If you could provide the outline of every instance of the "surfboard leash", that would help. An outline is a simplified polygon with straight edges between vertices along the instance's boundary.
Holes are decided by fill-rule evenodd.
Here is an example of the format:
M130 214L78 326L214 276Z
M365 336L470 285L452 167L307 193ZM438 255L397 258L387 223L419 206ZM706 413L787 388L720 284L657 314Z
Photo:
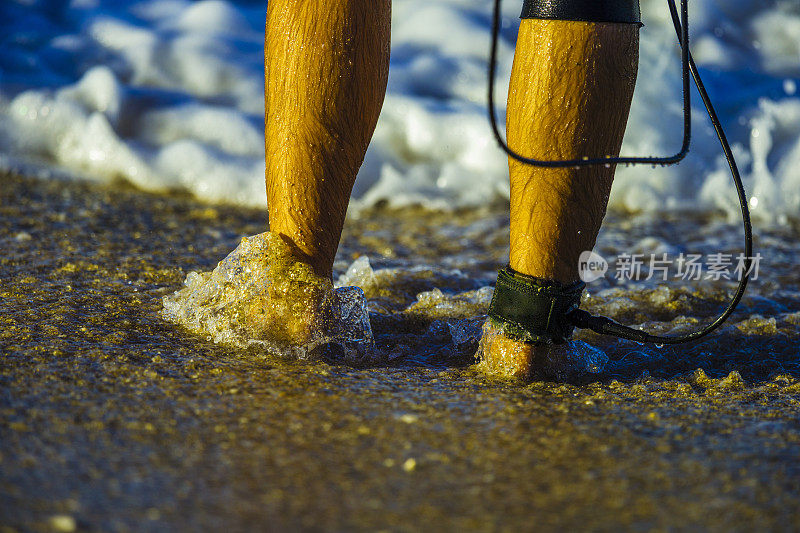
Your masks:
M594 315L578 307L584 286L583 282L567 285L519 273L508 267L500 270L489 314L490 318L497 322L511 335L526 342L563 342L571 336L572 328L576 327L641 343L652 343L657 345L686 343L704 337L722 325L734 311L745 293L752 266L752 229L747 199L740 173L726 135L708 94L689 49L688 0L680 0L680 16L674 0L667 0L672 21L680 43L683 103L683 139L681 148L675 155L664 157L607 157L549 161L526 157L512 150L503 139L495 117L494 91L502 0L494 0L494 7L489 65L488 102L489 118L495 139L508 156L527 165L550 168L577 168L589 166L618 164L627 165L647 164L664 166L677 164L686 157L691 141L691 109L690 74L699 93L725 156L736 188L741 211L744 235L744 253L742 274L735 292L724 311L714 320L700 329L684 335L674 336L657 335L623 325L607 317Z

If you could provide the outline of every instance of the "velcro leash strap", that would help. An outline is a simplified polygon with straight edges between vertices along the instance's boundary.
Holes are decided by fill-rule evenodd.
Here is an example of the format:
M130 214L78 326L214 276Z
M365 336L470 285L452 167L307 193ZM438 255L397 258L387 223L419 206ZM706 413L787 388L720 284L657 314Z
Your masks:
M579 307L581 296L585 286L581 280L567 285L555 281L539 278L516 272L508 266L499 271L496 285L489 311L489 316L502 327L507 335L522 341L532 343L563 343L571 337L574 325L568 320L566 315Z

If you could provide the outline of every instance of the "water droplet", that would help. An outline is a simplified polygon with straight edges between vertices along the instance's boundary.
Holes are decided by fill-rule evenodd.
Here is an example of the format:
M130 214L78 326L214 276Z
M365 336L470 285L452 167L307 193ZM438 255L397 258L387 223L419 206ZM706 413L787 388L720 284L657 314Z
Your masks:
M658 348L660 349L664 347L664 344L663 343L659 343L655 344L655 345L657 349Z

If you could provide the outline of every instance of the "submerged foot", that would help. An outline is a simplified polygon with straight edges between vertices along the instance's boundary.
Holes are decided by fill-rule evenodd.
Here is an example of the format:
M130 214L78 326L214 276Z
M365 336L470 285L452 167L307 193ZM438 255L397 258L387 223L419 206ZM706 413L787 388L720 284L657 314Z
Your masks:
M245 316L248 328L256 338L297 345L308 343L316 333L324 330L331 316L334 294L331 279L317 275L311 265L300 260L294 255L291 249L278 235L270 232L263 234L267 245L265 258L269 279L265 290L247 304Z
M609 358L602 350L579 340L572 340L558 344L533 344L515 339L503 331L502 327L487 319L484 324L477 354L479 361L478 368L487 374L498 377L518 379L528 381L536 379L567 381L602 372Z
M500 326L493 323L488 317L482 329L482 333L477 355L479 361L478 368L490 375L507 378L528 379L532 377L536 361L546 354L547 346L541 345L535 345L517 340L505 334Z
M164 298L164 316L196 332L208 335L216 342L246 346L254 342L263 342L280 346L303 346L319 341L329 332L335 297L331 279L317 275L310 265L298 259L290 247L276 234L268 232L243 239L240 245L211 272L189 274L182 290Z

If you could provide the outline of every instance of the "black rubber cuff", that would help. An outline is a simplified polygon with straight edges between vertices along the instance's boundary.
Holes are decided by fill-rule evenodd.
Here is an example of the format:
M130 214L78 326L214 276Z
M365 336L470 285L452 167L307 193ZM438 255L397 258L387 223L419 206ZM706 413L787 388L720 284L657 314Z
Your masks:
M526 20L531 18L576 21L624 23L641 23L639 0L524 0L521 18Z
M581 296L585 286L581 280L568 285L519 273L507 266L499 271L496 286L489 310L489 316L504 329L505 333L515 339L534 344L563 343L571 337L574 327L565 315L579 307Z

